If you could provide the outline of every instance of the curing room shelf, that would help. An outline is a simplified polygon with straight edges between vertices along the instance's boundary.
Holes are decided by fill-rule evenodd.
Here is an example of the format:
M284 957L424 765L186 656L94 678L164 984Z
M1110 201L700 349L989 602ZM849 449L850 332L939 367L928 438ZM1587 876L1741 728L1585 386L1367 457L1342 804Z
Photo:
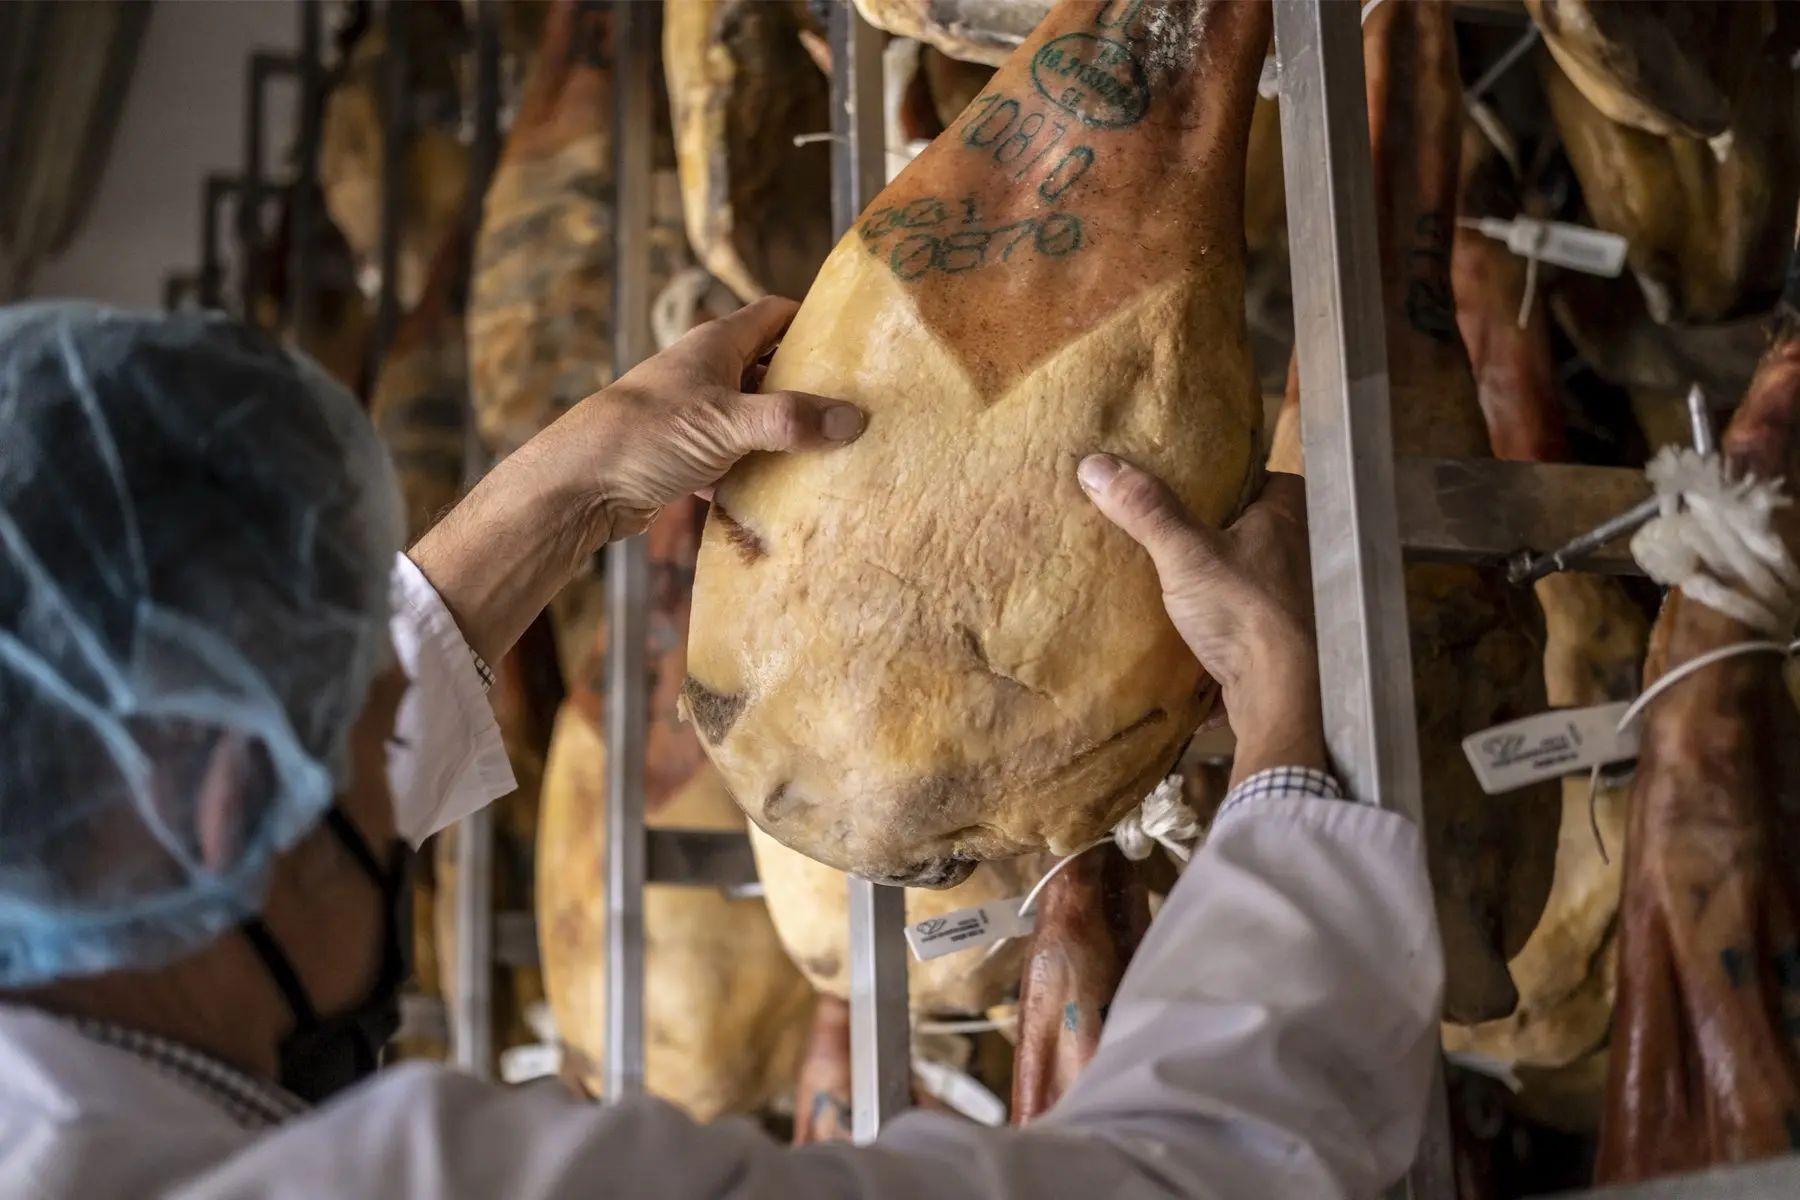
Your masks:
M759 883L755 862L747 835L733 832L684 829L654 829L646 831L646 883L665 885L715 887L740 895Z
M1394 485L1402 548L1408 561L1483 564L1504 559L1521 550L1547 552L1629 510L1649 496L1650 487L1642 471L1550 463L1408 457L1395 462ZM1639 574L1624 538L1618 538L1579 563L1582 570L1608 574Z

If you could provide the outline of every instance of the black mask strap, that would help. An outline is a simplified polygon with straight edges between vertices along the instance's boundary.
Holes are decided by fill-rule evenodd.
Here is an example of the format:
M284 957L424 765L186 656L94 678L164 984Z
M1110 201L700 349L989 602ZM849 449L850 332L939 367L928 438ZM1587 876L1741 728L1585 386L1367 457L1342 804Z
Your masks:
M304 1028L317 1024L317 1013L291 961L281 948L260 918L251 918L241 925L241 930L279 990L295 1018L296 1028Z

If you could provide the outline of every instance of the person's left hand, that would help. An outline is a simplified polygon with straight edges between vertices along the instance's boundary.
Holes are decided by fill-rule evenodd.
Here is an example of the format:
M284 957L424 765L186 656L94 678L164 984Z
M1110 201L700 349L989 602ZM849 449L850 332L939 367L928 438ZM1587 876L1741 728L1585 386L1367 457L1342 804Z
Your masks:
M793 301L770 297L698 327L570 411L527 448L551 461L535 464L541 477L572 477L591 488L583 503L603 512L609 540L645 529L664 504L710 488L740 459L751 452L820 449L852 440L863 430L863 414L851 405L799 392L756 393L766 358L798 309Z

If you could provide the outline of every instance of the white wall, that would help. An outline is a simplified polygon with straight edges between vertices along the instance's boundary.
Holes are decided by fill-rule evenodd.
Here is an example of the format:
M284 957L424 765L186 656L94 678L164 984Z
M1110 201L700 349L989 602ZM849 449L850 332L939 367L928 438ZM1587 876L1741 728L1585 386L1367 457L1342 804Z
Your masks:
M150 17L138 63L96 201L78 235L61 258L40 268L31 290L34 296L88 298L134 308L160 307L162 278L170 270L193 271L200 262L199 233L202 178L213 170L236 172L242 159L244 100L249 55L256 49L291 51L298 41L298 0L159 0ZM265 159L270 171L283 160L293 127L294 85L283 80L269 87ZM222 206L222 219L231 220L229 204Z

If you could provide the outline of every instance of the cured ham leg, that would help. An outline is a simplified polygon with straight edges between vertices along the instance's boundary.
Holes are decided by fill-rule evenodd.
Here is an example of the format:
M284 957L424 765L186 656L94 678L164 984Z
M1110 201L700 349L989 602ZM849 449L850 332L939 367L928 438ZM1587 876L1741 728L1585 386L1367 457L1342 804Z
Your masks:
M740 805L771 836L815 860L883 882L942 888L965 880L977 862L1043 851L1071 853L1111 827L1166 774L1216 694L1168 620L1150 559L1081 495L1074 467L1090 451L1114 451L1165 477L1200 521L1230 520L1257 489L1263 414L1245 331L1242 204L1247 136L1271 24L1266 2L1066 1L1042 23L956 123L897 177L832 253L772 363L764 387L842 396L868 412L868 428L856 445L822 456L752 456L721 483L701 551L686 709Z
M1800 900L1797 894L1794 798L1800 782L1800 726L1777 656L1736 656L1695 671L1652 701L1645 715L1626 851L1619 992L1597 1175L1606 1184L1789 1152L1800 1147L1800 1060L1793 1041L1800 1013ZM1800 479L1800 277L1790 275L1768 350L1722 441L1722 454L1733 478ZM1653 631L1646 683L1712 649L1766 636L1677 592L1670 593ZM1800 553L1800 508L1775 512L1774 529L1791 554Z
M795 1113L792 1143L796 1145L832 1141L852 1141L852 1097L850 1009L847 1000L823 994L818 998L795 1092Z
M657 999L647 1012L647 1087L700 1119L753 1111L792 1081L805 1036L812 991L787 959L761 899L729 899L714 889L652 885L645 893L646 992ZM581 1064L582 1083L593 1095L600 1093L605 1011L605 916L602 898L607 794L605 776L606 622L600 621L558 722L546 780L538 847L537 899L542 953L551 1004L562 1038ZM650 568L648 655L649 726L644 775L647 822L651 826L741 831L744 823L675 710L681 686L693 558L698 539L702 503L690 497L665 508L647 533Z
M1150 923L1148 893L1132 862L1110 844L1082 854L1044 885L1036 904L1038 917L1021 983L1011 1121L1025 1125L1048 1111L1071 1085L1097 1049L1106 1015L1128 964Z
M1521 996L1514 1014L1474 1026L1445 1026L1445 1048L1482 1055L1512 1067L1525 1086L1513 1107L1562 1128L1591 1132L1598 1124L1616 969L1617 921L1626 793L1622 788L1601 788L1590 809L1588 777L1564 779L1554 878L1542 919L1508 967ZM1498 458L1564 462L1570 457L1548 328L1550 317L1543 303L1533 304L1525 328L1518 326L1527 291L1526 263L1497 241L1460 227L1454 245L1452 278L1459 331L1468 350L1491 443ZM1534 589L1545 620L1545 695L1551 707L1600 705L1636 696L1649 620L1616 579L1562 572L1539 581ZM1471 122L1463 136L1463 215L1508 216L1520 210L1518 188L1504 160Z
M1405 571L1427 839L1447 964L1446 1016L1464 1023L1500 1018L1513 1010L1518 996L1505 965L1535 927L1551 882L1560 810L1555 784L1535 785L1496 802L1482 793L1460 745L1466 735L1543 709L1542 660L1518 598L1495 576L1465 566L1415 565ZM1381 5L1365 23L1364 38L1395 453L1482 458L1490 453L1488 434L1452 302L1450 259L1457 205L1463 109L1450 7L1440 0ZM1300 470L1297 375L1293 370L1269 466L1278 470Z

